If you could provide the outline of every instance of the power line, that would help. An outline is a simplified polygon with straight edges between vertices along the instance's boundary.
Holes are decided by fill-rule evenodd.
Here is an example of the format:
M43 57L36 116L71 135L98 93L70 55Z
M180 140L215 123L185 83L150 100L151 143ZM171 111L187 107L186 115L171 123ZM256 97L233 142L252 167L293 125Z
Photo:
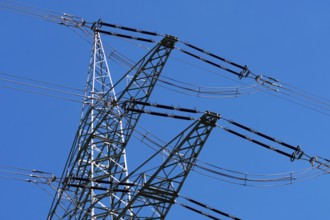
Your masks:
M254 174L226 169L197 159L197 163L194 166L193 171L210 178L219 180L230 183L244 186L263 187L268 186L268 187L284 185L288 185L311 179L328 173L320 170L315 167L307 168L302 170L283 173L271 174ZM150 148L156 151L158 148L162 148L166 143L154 135L149 131L139 126L139 129L145 130L143 132L135 128L136 134L133 136ZM171 145L167 147L169 148L165 148L163 154L165 156L169 154ZM149 169L151 170L156 169L156 167ZM265 183L273 183L271 184L265 185Z
M328 172L329 164L329 160L322 157L320 161L317 157L311 157L304 153L299 147L295 147L284 142L278 140L272 137L259 132L239 123L235 122L231 120L225 120L232 125L251 133L252 134L265 139L286 148L295 152L291 154L276 148L234 130L220 126L215 126L215 124L210 124L210 122L203 122L208 126L215 127L219 127L232 134L250 141L263 147L281 154L290 158L293 160L296 159L301 159L309 162L319 170L325 173L330 173ZM254 80L260 82L260 85L270 90L279 91L278 87L282 86L272 81L276 81L270 78L266 79L261 79L261 76L251 73L247 66L242 66L233 62L218 56L210 53L198 47L191 44L184 44L187 46L202 53L217 59L235 67L241 69L241 71L233 70L229 68L191 52L184 49L180 49L180 51L204 62L211 65L231 73L241 78L247 78L251 77L250 74L255 76ZM66 187L74 187L73 191L87 195L88 198L91 194L91 197L95 196L94 195L94 191L87 191L91 189L108 191L112 190L114 192L131 192L126 189L107 188L102 186L98 184L104 183L110 184L113 182L107 181L94 181L93 176L94 174L94 167L89 170L87 174L88 178L72 177L71 174L75 175L74 167L72 167L72 173L70 173L69 178L71 180L90 182L92 185L71 183L62 182L65 187L62 188L66 190ZM185 108L181 108L164 105L149 103L143 100L136 102L133 104L142 105L142 108L137 108L129 106L121 109L127 112L134 112L130 116L134 115L134 114L139 116L135 119L137 121L141 113L145 113L158 116L167 117L172 117L177 119L201 121L203 120L180 115L168 114L159 112L151 111L144 109L145 106L166 109L179 111L191 113L202 113L200 112ZM66 15L68 17L62 18L61 16L61 21L57 20L60 17L52 17L48 20L71 27L76 27L80 28L85 25L85 21L81 20L76 21L77 17ZM61 93L68 95L77 95L73 93L45 87L28 83L24 83L12 80L4 79L0 79L0 80L12 83L19 85L29 86L35 88L42 89L54 92ZM91 133L86 133L82 136L80 136L78 142L75 141L74 144L79 143L75 146L78 146L77 149L72 149L77 151L86 147L88 147L85 141L91 140L94 136L95 133L93 129ZM107 31L100 30L100 32L124 38L132 39L147 42L157 43L158 41L151 39L143 38L124 34ZM128 31L139 32L139 33L157 36L157 32L148 32L141 30L120 26L114 25L108 25L108 26L121 29ZM174 38L166 35L164 39L166 41L162 41L160 45L165 47L169 45L172 45L166 49L173 49L176 41ZM102 121L95 127L99 128L108 115L110 111L106 107L102 107L101 111L102 110L106 112L104 117L99 111L96 115L97 120ZM190 206L182 204L183 206L191 210L213 219L219 219L204 212ZM93 156L89 156L87 151L87 156L78 154L78 157L72 159L75 159L74 163L80 159L94 160ZM195 166L209 172L216 174L220 176L224 176L225 174L211 170L202 166ZM216 211L203 204L194 200L189 200L190 202L208 209L212 211ZM73 211L77 210L77 200L71 200L69 206L70 209L72 204L76 207L73 207ZM4 173L8 173L22 175L26 175L26 174L14 171L3 171ZM100 100L97 100L97 104L102 103L103 105L103 101L108 105L108 100L102 100L103 96L102 95ZM121 118L113 120L117 123L116 127L121 127ZM179 153L176 157L173 157L173 161L178 163L177 159L182 159L182 157ZM274 181L293 180L292 175L291 178L279 178ZM87 214L84 210L87 200L82 200L83 206L83 214ZM79 128L79 131L89 131L89 126L85 127L81 127L84 129ZM93 198L91 198L91 208L92 212L94 212L94 208L95 204L92 204ZM80 165L85 173L86 170L86 165L81 165L79 161L79 167ZM161 202L166 202L171 203L172 201L162 198ZM269 180L264 180L256 179L253 181L260 182L265 182ZM132 119L133 118L128 117L124 120L127 120L129 125ZM190 89L181 86L181 88L178 85L177 88L183 89L187 91ZM159 198L152 195L147 195L151 198L156 200ZM299 93L294 93L306 98L310 97ZM117 135L122 131L122 127L114 134ZM56 204L63 208L61 200ZM112 86L105 86L102 88L112 89ZM129 204L126 208L127 208L130 213L131 206ZM83 121L85 118L82 117L82 124L86 123L87 120ZM195 165L194 163L188 163L189 167ZM104 156L102 152L95 151L97 153L101 153L98 155ZM250 179L245 178L239 180L249 181ZM90 163L86 163L88 167L89 165L94 166L94 164ZM60 198L62 197L62 193L57 192ZM148 95L152 92L150 91L144 93ZM117 115L111 113L111 118ZM223 212L217 211L218 214L224 214ZM225 176L235 179L235 176L231 177L227 175ZM155 188L160 192L162 188ZM140 85L138 85L137 88L142 90ZM110 93L106 90L105 95L107 95ZM89 114L89 110L83 112ZM135 128L135 126L132 126L132 132ZM97 139L103 141L103 137ZM315 107L321 107L315 104L314 104ZM67 193L72 193L69 189ZM109 179L113 176L108 175ZM163 57L159 55L158 59ZM291 90L287 90L287 92L292 92ZM110 144L107 146L111 146L115 144ZM284 93L282 94L288 95L288 93ZM80 143L83 143L82 147L81 147ZM95 159L99 160L99 156ZM63 172L67 172L68 168ZM94 213L90 214L94 217ZM227 217L231 217L231 216L227 214ZM124 167L122 166L118 166L119 168ZM64 217L67 214L67 213L64 213ZM71 158L72 154L68 156ZM95 108L96 111L100 110ZM94 141L91 142L95 145ZM30 176L33 177L39 177L37 176ZM94 182L97 183L95 186ZM164 62L162 65L166 64ZM114 106L116 105L110 103ZM92 118L95 116L93 114ZM221 118L219 116L217 119ZM163 150L165 150L163 145ZM109 158L107 156L106 160ZM92 173L92 176L89 174ZM114 96L116 98L115 93ZM94 104L93 100L91 100ZM65 207L64 210L66 212ZM55 213L59 218L59 216ZM84 33L88 34L87 32Z
M31 178L33 179L22 178L14 176L1 176L0 174L0 178L4 178L13 180L22 181L35 184L48 194L48 195L53 196L53 193L49 191L49 188L53 191L57 189L53 187L52 184L59 181L57 177L56 177L52 174L53 173L36 170L31 170L12 166L0 165L0 167L13 169L15 170L26 171L24 172L19 172L7 170L0 170L0 173L7 173L16 175L20 176L21 175L26 176ZM221 211L203 203L189 197L185 196L179 195L179 197L185 199L185 200L204 208L215 213L219 214L224 216L235 220L239 220L239 218L233 216L225 212ZM131 183L119 183L117 184L122 184L126 186L135 186L135 184ZM50 175L52 176L39 176L32 173L37 173ZM94 187L95 189L102 190L109 190L106 188L98 187ZM86 181L90 181L92 180L86 179L78 178L79 180ZM44 185L49 185L48 189L43 186ZM75 185L78 187L82 187L84 185ZM69 199L74 201L71 197ZM180 205L180 204L181 203L177 202L176 203ZM73 179L76 178L77 177L73 177Z
M22 82L14 80L7 79L3 78L0 78L0 81L2 81L16 84L25 86L32 87L39 89L45 90L58 93L62 93L62 94L75 96L79 97L83 97L83 95L70 92L62 90L54 89L55 88L46 87L38 85L27 83Z
M25 77L12 74L1 72L0 71L0 75L8 76L11 77L25 80L34 82L48 85L57 87L66 89L75 90L79 92L84 92L84 90L72 87L65 85L54 83L46 81L34 79L29 77ZM80 94L77 96L81 96Z
M60 96L49 94L42 92L38 92L31 90L23 89L11 86L1 85L0 86L1 87L6 88L28 93L36 94L45 96L55 98L64 100L77 103L84 103L81 101L73 99Z
M329 116L330 109L327 107L323 107L323 105L330 106L330 103L322 98L317 98L310 94L301 93L302 90L285 83L281 82L282 85L278 84L279 81L271 77L265 76L267 79L263 79L261 75L255 74L248 69L247 69L246 65L242 65L217 55L190 43L179 40L179 42L191 49L231 65L242 70L245 76L245 77L254 79L259 81L262 85L267 87L272 90L279 91L287 97L277 95L276 96L287 101L294 103L300 106L320 113ZM0 8L15 13L20 13L24 15L37 17L44 20L53 22L70 27L71 29L76 28L82 30L85 35L90 35L91 31L88 29L91 22L86 22L79 17L71 15L38 8L25 4L18 3L13 1L5 1L0 4ZM107 22L100 21L102 25L109 27L142 34L147 34L153 36L163 36L165 35L160 33L147 31L136 28L125 27L125 26L106 23ZM275 95L264 90L259 90L268 93L266 94ZM302 97L301 102L297 100L297 97ZM289 86L290 88L283 87L283 85ZM242 72L238 74L242 77ZM212 60L209 64L213 65ZM234 71L236 76L238 73ZM194 56L199 57L199 56L194 54ZM295 95L290 95L291 92ZM285 90L286 92L280 91ZM203 58L202 60L207 60ZM274 88L278 87L278 89Z
M149 103L137 103L139 104L143 104L149 106L158 107L160 106L168 109L177 110L181 109L180 107L166 106L161 105L157 104ZM175 116L171 114L163 114L160 116L164 116L177 118L181 119L183 118L191 120L195 120L194 118L188 117L179 116ZM59 97L43 93L38 93L36 94L40 94L45 95L52 97L59 98L67 100L81 103L81 101L68 99L63 97ZM261 134L259 133L243 126L234 121L225 119L226 120L231 123L235 125L239 125L239 127L243 127L248 130L253 132L254 133ZM190 113L194 112L195 113L202 112L199 110L191 109L187 109ZM272 140L279 143L283 143L276 140L276 139L260 134L262 135L260 136L268 137L268 139ZM291 156L288 154L284 153L281 151L280 150L281 153L286 155L287 156ZM55 85L63 87L66 87L58 84L53 84ZM273 149L272 147L268 146L266 147L269 149ZM48 82L43 81L39 81L47 84ZM24 90L23 91L36 93L32 91L28 91ZM76 89L72 87L71 87L67 87L67 88ZM30 80L37 81L30 78L28 79ZM12 75L11 76L17 77L19 76ZM261 142L257 142L258 145ZM201 167L203 170L203 167L199 166L197 167ZM12 87L14 88L12 89L18 89L16 88ZM276 149L276 152L280 152L278 151ZM208 170L206 169L204 168L204 170Z

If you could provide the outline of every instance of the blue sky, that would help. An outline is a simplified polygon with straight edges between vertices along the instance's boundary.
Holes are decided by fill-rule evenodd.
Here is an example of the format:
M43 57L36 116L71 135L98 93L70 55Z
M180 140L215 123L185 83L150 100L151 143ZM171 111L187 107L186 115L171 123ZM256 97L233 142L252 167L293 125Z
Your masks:
M50 1L32 0L29 4L45 9L77 15L88 21L96 21L100 18L107 22L174 35L186 41L243 65L248 65L253 73L270 76L280 80L282 85L289 84L320 97L321 102L329 103L329 79L328 60L330 56L330 23L329 4L326 0L314 1L245 1L201 0L159 2L148 0L135 2L126 0L118 1ZM3 80L11 79L7 74L55 83L84 90L92 46L71 30L63 26L27 16L7 12L2 9L0 13L1 37L0 97L2 101L1 114L1 130L0 165L47 171L57 175L61 174L79 122L81 103L10 89L2 86L20 86ZM299 100L307 96L280 96L277 92L269 91L233 98L200 98L173 92L159 87L149 101L165 104L218 112L224 117L231 119L295 146L300 145L307 154L329 158L329 116L293 103L298 102L328 114L329 105L318 102L322 108ZM245 219L327 219L329 207L328 188L330 181L327 175L286 186L266 187L251 187L232 184L206 177L192 171L181 193L224 211ZM212 133L201 154L199 159L224 168L254 174L268 174L293 172L311 167L307 161L291 161L287 158L225 132L217 127ZM0 178L0 219L45 219L53 198L36 185L22 181ZM235 76L183 55L176 51L164 70L163 75L188 83L214 87L243 87L256 84L252 79L238 80ZM167 141L190 123L143 115L141 125ZM134 44L104 35L103 41L136 61L147 51ZM203 219L203 217L175 204L167 219ZM136 141L127 150L129 168L143 157L138 154L146 148ZM108 62L114 78L126 72L115 63ZM219 124L225 126L226 122L220 119ZM152 47L151 43L142 45Z

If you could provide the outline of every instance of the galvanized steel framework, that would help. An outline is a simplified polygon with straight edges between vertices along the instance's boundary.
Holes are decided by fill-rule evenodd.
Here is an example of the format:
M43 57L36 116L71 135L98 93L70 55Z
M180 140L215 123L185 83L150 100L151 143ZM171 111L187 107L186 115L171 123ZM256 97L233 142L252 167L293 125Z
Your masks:
M141 168L170 146L173 148L163 163L161 163L156 171L150 172L143 172L133 181L130 187L131 198L125 208L115 210L118 214L116 219L165 219L171 207L175 202L176 198L179 196L179 192L183 185L188 175L196 161L206 141L212 130L216 126L216 121L220 118L218 114L206 112L200 119L196 121L178 135L172 140L164 146L144 163L130 174L128 178L141 170ZM133 216L128 215L128 210L133 210Z
M204 144L218 117L208 113L192 125L176 137L172 142L176 142L172 152L164 163L159 164L159 168L154 174L140 174L138 178L131 182L127 164L125 148L138 122L142 111L129 111L129 108L143 110L144 106L137 105L131 101L147 102L174 46L176 39L171 36L166 36L115 84L113 84L99 32L95 27L94 32L94 44L88 74L80 124L77 132L63 173L62 178L47 219L164 219L178 194L193 164ZM116 95L115 91L128 75L133 77L125 88ZM184 136L189 128L191 133ZM133 173L139 172L136 169Z

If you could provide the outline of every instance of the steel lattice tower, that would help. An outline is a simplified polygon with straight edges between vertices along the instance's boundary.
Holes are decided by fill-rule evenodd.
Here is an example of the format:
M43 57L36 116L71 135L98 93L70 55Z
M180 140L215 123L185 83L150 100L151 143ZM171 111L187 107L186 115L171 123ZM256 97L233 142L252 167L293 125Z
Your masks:
M115 210L124 209L130 197L128 176L125 148L140 117L141 113L125 111L124 105L130 100L147 101L174 46L176 39L168 35L152 49L127 73L114 85L111 80L110 74L99 32L94 28L94 45L88 75L81 119L62 177L61 181L49 213L48 219L111 219L116 218ZM115 95L115 88L128 76L132 76L132 79L124 90ZM115 189L118 183L124 184L124 189ZM128 215L133 215L130 209L127 209Z

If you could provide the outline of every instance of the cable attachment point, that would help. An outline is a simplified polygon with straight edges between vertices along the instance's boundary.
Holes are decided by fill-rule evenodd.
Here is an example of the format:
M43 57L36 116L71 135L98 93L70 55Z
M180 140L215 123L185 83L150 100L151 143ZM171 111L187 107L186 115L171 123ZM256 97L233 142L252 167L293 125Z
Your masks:
M242 79L244 77L248 77L248 76L250 73L250 71L247 65L246 64L240 73L239 79Z
M292 154L291 159L292 162L297 159L297 160L301 159L304 154L305 153L301 150L301 146L299 145L298 144L296 151Z
M318 160L318 158L316 157L311 157L309 161L314 168L315 161L316 163Z
M163 45L165 47L173 49L175 44L178 40L178 38L174 36L168 35L166 34L164 38L161 41L161 45Z
M93 23L91 27L91 30L95 31L96 30L102 27L103 23L102 19L97 20L99 21Z
M48 178L47 183L50 184L56 180L57 179L55 175L52 174L51 178Z
M221 115L217 113L208 111L206 111L204 115L201 117L201 121L205 124L210 125L214 127L216 126L216 122L221 118Z
M132 97L128 100L124 101L121 107L124 111L126 113L128 113L132 108L133 107L136 105L135 100L135 99L136 98Z
M122 108L124 111L126 113L130 111L130 101L125 101L124 103L123 101Z

